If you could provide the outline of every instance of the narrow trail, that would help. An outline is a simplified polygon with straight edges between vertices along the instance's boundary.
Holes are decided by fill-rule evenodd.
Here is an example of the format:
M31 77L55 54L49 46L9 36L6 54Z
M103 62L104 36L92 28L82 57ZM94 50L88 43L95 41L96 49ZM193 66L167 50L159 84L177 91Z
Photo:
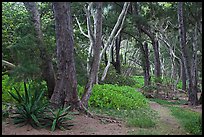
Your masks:
M159 120L156 125L155 130L159 132L159 133L156 134L169 135L186 135L188 134L182 127L177 120L177 119L172 116L170 110L167 108L155 102L152 102L151 100L150 104L151 108L156 111L158 112L159 116Z

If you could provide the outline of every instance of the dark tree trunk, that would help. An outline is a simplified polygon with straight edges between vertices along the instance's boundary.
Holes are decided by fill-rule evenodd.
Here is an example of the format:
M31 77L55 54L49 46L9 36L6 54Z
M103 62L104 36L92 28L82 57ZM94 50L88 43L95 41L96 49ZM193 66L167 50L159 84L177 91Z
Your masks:
M95 39L93 45L93 60L91 66L91 68L89 76L88 81L85 87L84 94L82 96L82 102L85 107L88 107L88 101L92 92L93 85L96 83L99 67L100 59L100 50L102 43L101 39L102 35L102 4L101 2L97 2L96 5L96 17L94 18L95 30Z
M118 34L120 35L116 38L116 42L115 47L116 45L115 49L116 53L115 51L116 55L116 59L115 66L114 66L116 70L117 73L120 74L121 74L121 70L120 59L120 50L121 38L121 34Z
M74 57L74 40L73 35L72 20L71 16L70 3L68 2L53 2L53 7L55 19L56 36L57 50L57 77L56 84L53 95L52 95L51 99L51 103L55 106L59 107L60 106L70 106L74 108L78 107L78 103L79 101L77 93L77 83L75 66Z
M182 60L181 63L182 61L181 68L181 74L182 86L182 90L186 91L186 83L187 79L186 76L186 72L184 63L184 59L182 58L180 59Z
M198 101L197 96L197 92L198 91L194 90L192 78L191 67L191 60L189 56L189 53L187 49L186 40L186 36L184 24L183 9L183 2L179 2L178 5L178 17L179 29L180 41L180 45L182 54L184 61L184 63L186 71L188 82L188 91L189 101L190 105L197 105Z
M116 73L121 74L120 59L120 53L119 55L120 49L121 37L120 33L119 36L116 38L115 43L115 58L117 59L114 59L114 48L112 45L111 54L112 58L112 62L111 62L114 67L116 71Z
M104 55L104 60L106 67L108 63L107 54L105 50ZM105 47L103 41L102 42L102 47L104 48Z
M41 68L42 72L42 76L46 82L47 83L48 93L48 97L51 98L51 96L53 93L55 85L55 73L53 68L53 64L52 63L51 58L48 54L46 50L45 44L43 38L43 34L41 28L41 24L39 10L38 12L37 6L35 2L24 2L25 8L26 6L27 11L29 11L32 16L32 18L34 25L38 40L38 47L40 51L40 58L42 59Z
M153 47L154 53L154 62L155 66L154 70L155 76L156 81L154 82L159 83L161 83L161 77L160 79L161 73L161 65L160 61L159 48L159 44L155 34L153 33L146 27L142 24L140 23L136 20L137 27L136 25L134 25L138 28L139 32L139 36L141 31L142 32L144 33L151 39ZM133 14L138 15L139 15L140 9L138 6L138 5L137 1L135 7L134 5L132 6L133 12Z
M153 40L152 38L153 45L154 55L154 59L155 69L154 67L155 71L154 69L155 77L156 81L154 82L159 83L161 83L161 65L160 60L159 49L159 45L158 40L154 38Z
M145 41L144 45L141 45L142 57L142 64L144 65L142 65L144 73L144 86L147 86L151 84L150 73L149 74L150 70L149 53L148 50L148 45Z

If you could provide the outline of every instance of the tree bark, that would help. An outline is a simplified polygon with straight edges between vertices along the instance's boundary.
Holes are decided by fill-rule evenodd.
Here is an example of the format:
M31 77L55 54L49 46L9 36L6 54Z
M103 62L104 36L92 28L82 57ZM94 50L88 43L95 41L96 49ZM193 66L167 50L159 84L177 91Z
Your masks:
M197 92L198 91L194 90L193 85L191 69L191 61L189 57L189 53L187 49L186 40L186 34L184 25L183 8L183 4L182 2L178 2L178 17L179 29L180 41L180 45L182 53L183 58L184 60L184 64L186 71L188 82L188 93L189 101L190 105L194 105L193 106L197 105L198 101L197 96Z
M111 47L113 44L113 42L117 36L118 36L122 29L124 21L126 17L127 12L130 4L130 2L125 2L122 10L114 27L113 30L112 30L110 35L104 48L101 52L100 54L100 58L101 58L103 54L106 50L109 46L110 47L109 50L109 57L107 65L104 70L102 76L101 81L104 81L107 74L108 69L109 69L111 59L110 50L111 52Z
M148 45L145 41L143 45L142 43L143 42L139 41L140 45L141 45L140 48L142 55L142 66L144 74L144 86L147 86L151 84L150 68L149 55L148 49ZM135 7L133 2L132 9L132 11L134 15L139 15L139 12L138 3L136 3ZM141 40L141 31L142 33L141 25L136 22L135 22L138 26L137 25L137 29L139 33L138 36L139 34L139 39Z
M52 105L57 107L62 106L71 106L71 108L75 108L79 106L79 101L77 93L77 83L75 66L74 57L74 40L73 35L72 20L71 16L70 3L68 2L53 2L53 7L55 19L56 38L57 54L57 77L55 89L50 101L51 101Z
M100 60L100 50L102 43L101 36L102 38L102 2L97 2L96 5L96 15L94 17L94 24L95 24L94 28L94 32L93 55L93 60L92 62L90 71L88 81L85 87L84 94L82 95L82 99L81 99L83 104L87 109L88 105L88 101L90 97L94 83L95 84L97 80L99 66Z
M24 4L27 10L31 14L34 25L38 40L38 47L40 51L40 57L42 60L41 68L42 72L42 76L45 80L47 84L48 92L48 97L51 98L51 96L53 93L55 85L55 73L53 67L52 61L50 56L48 54L46 50L45 44L43 38L43 34L41 28L41 24L39 10L38 12L37 6L35 2L24 2Z
M114 68L115 67L117 73L120 74L121 74L121 70L120 59L120 52L121 38L121 34L118 34L120 35L116 38L115 49L116 59L115 64Z

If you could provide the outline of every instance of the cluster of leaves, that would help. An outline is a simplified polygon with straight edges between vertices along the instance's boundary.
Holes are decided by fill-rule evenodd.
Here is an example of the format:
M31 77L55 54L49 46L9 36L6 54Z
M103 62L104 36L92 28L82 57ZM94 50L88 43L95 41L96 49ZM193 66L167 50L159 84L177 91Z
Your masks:
M106 84L102 85L94 85L92 93L89 100L88 105L92 107L106 108L121 109L133 109L145 107L148 107L148 102L146 98L139 92L138 93L135 89L128 86L121 86ZM80 89L78 94L81 94L83 88L77 88Z
M21 95L22 94L24 90L24 86L23 82L19 81L19 82L14 79L16 78L7 75L3 75L2 78L2 102L11 103L16 103L15 99L13 99L10 95L8 91L9 91L14 94L17 95L16 92L13 87L15 87L18 91ZM39 80L35 79L37 80L29 80L29 89L35 91L33 90L42 91L46 92L47 90L47 86L45 81Z
M47 115L46 119L49 119L49 123L47 120L46 122L48 123L43 123L47 126L51 126L51 131L53 131L58 128L59 129L63 130L68 129L69 129L69 126L73 126L73 124L66 121L71 120L72 120L72 118L70 114L71 114L70 111L67 110L71 107L69 106L67 107L61 107L55 110L49 109L49 110L51 113L51 115Z
M44 91L40 92L36 90L35 90L33 94L31 91L27 89L25 82L24 85L24 94L20 94L20 93L15 87L16 94L9 92L9 93L13 99L17 102L16 105L16 109L13 116L12 117L14 120L14 124L21 124L21 126L28 124L35 128L40 127L47 127L51 126L51 130L54 131L56 128L65 129L64 127L68 127L70 124L66 122L72 118L68 116L69 112L69 110L68 112L69 107L65 108L60 108L56 110L51 110L53 109L49 108L49 103L48 101L44 99Z

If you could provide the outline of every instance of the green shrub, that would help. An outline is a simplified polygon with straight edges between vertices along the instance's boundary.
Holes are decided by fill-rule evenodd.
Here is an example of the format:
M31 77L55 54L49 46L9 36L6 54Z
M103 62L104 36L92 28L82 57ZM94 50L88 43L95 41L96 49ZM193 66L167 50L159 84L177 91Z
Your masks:
M138 93L135 89L128 86L121 86L106 84L102 85L94 85L92 92L92 93L88 102L88 105L94 107L105 108L124 109L132 109L144 107L148 107L148 103L146 98L139 92ZM80 96L82 91L83 93L82 87L79 91Z
M142 76L132 76L131 79L132 79L136 82L135 83L133 87L138 88L142 88L144 85L144 77Z
M26 84L24 82L24 94L20 94L20 93L16 88L16 94L9 92L9 93L13 99L15 99L17 103L16 106L16 112L13 114L16 114L12 117L14 120L14 124L22 124L22 126L28 124L29 124L33 127L36 127L41 126L40 121L40 120L44 118L44 113L46 108L48 104L43 98L43 96L44 92L40 92L35 90L33 94L32 94L30 90L27 90Z
M73 126L74 125L67 121L72 119L72 117L68 114L71 114L70 111L67 110L71 107L69 106L65 108L63 107L59 108L55 110L49 109L49 110L51 113L51 115L49 115L45 118L50 120L48 122L47 120L46 126L51 126L51 131L53 131L57 128L61 129L62 130L68 129L69 126Z

